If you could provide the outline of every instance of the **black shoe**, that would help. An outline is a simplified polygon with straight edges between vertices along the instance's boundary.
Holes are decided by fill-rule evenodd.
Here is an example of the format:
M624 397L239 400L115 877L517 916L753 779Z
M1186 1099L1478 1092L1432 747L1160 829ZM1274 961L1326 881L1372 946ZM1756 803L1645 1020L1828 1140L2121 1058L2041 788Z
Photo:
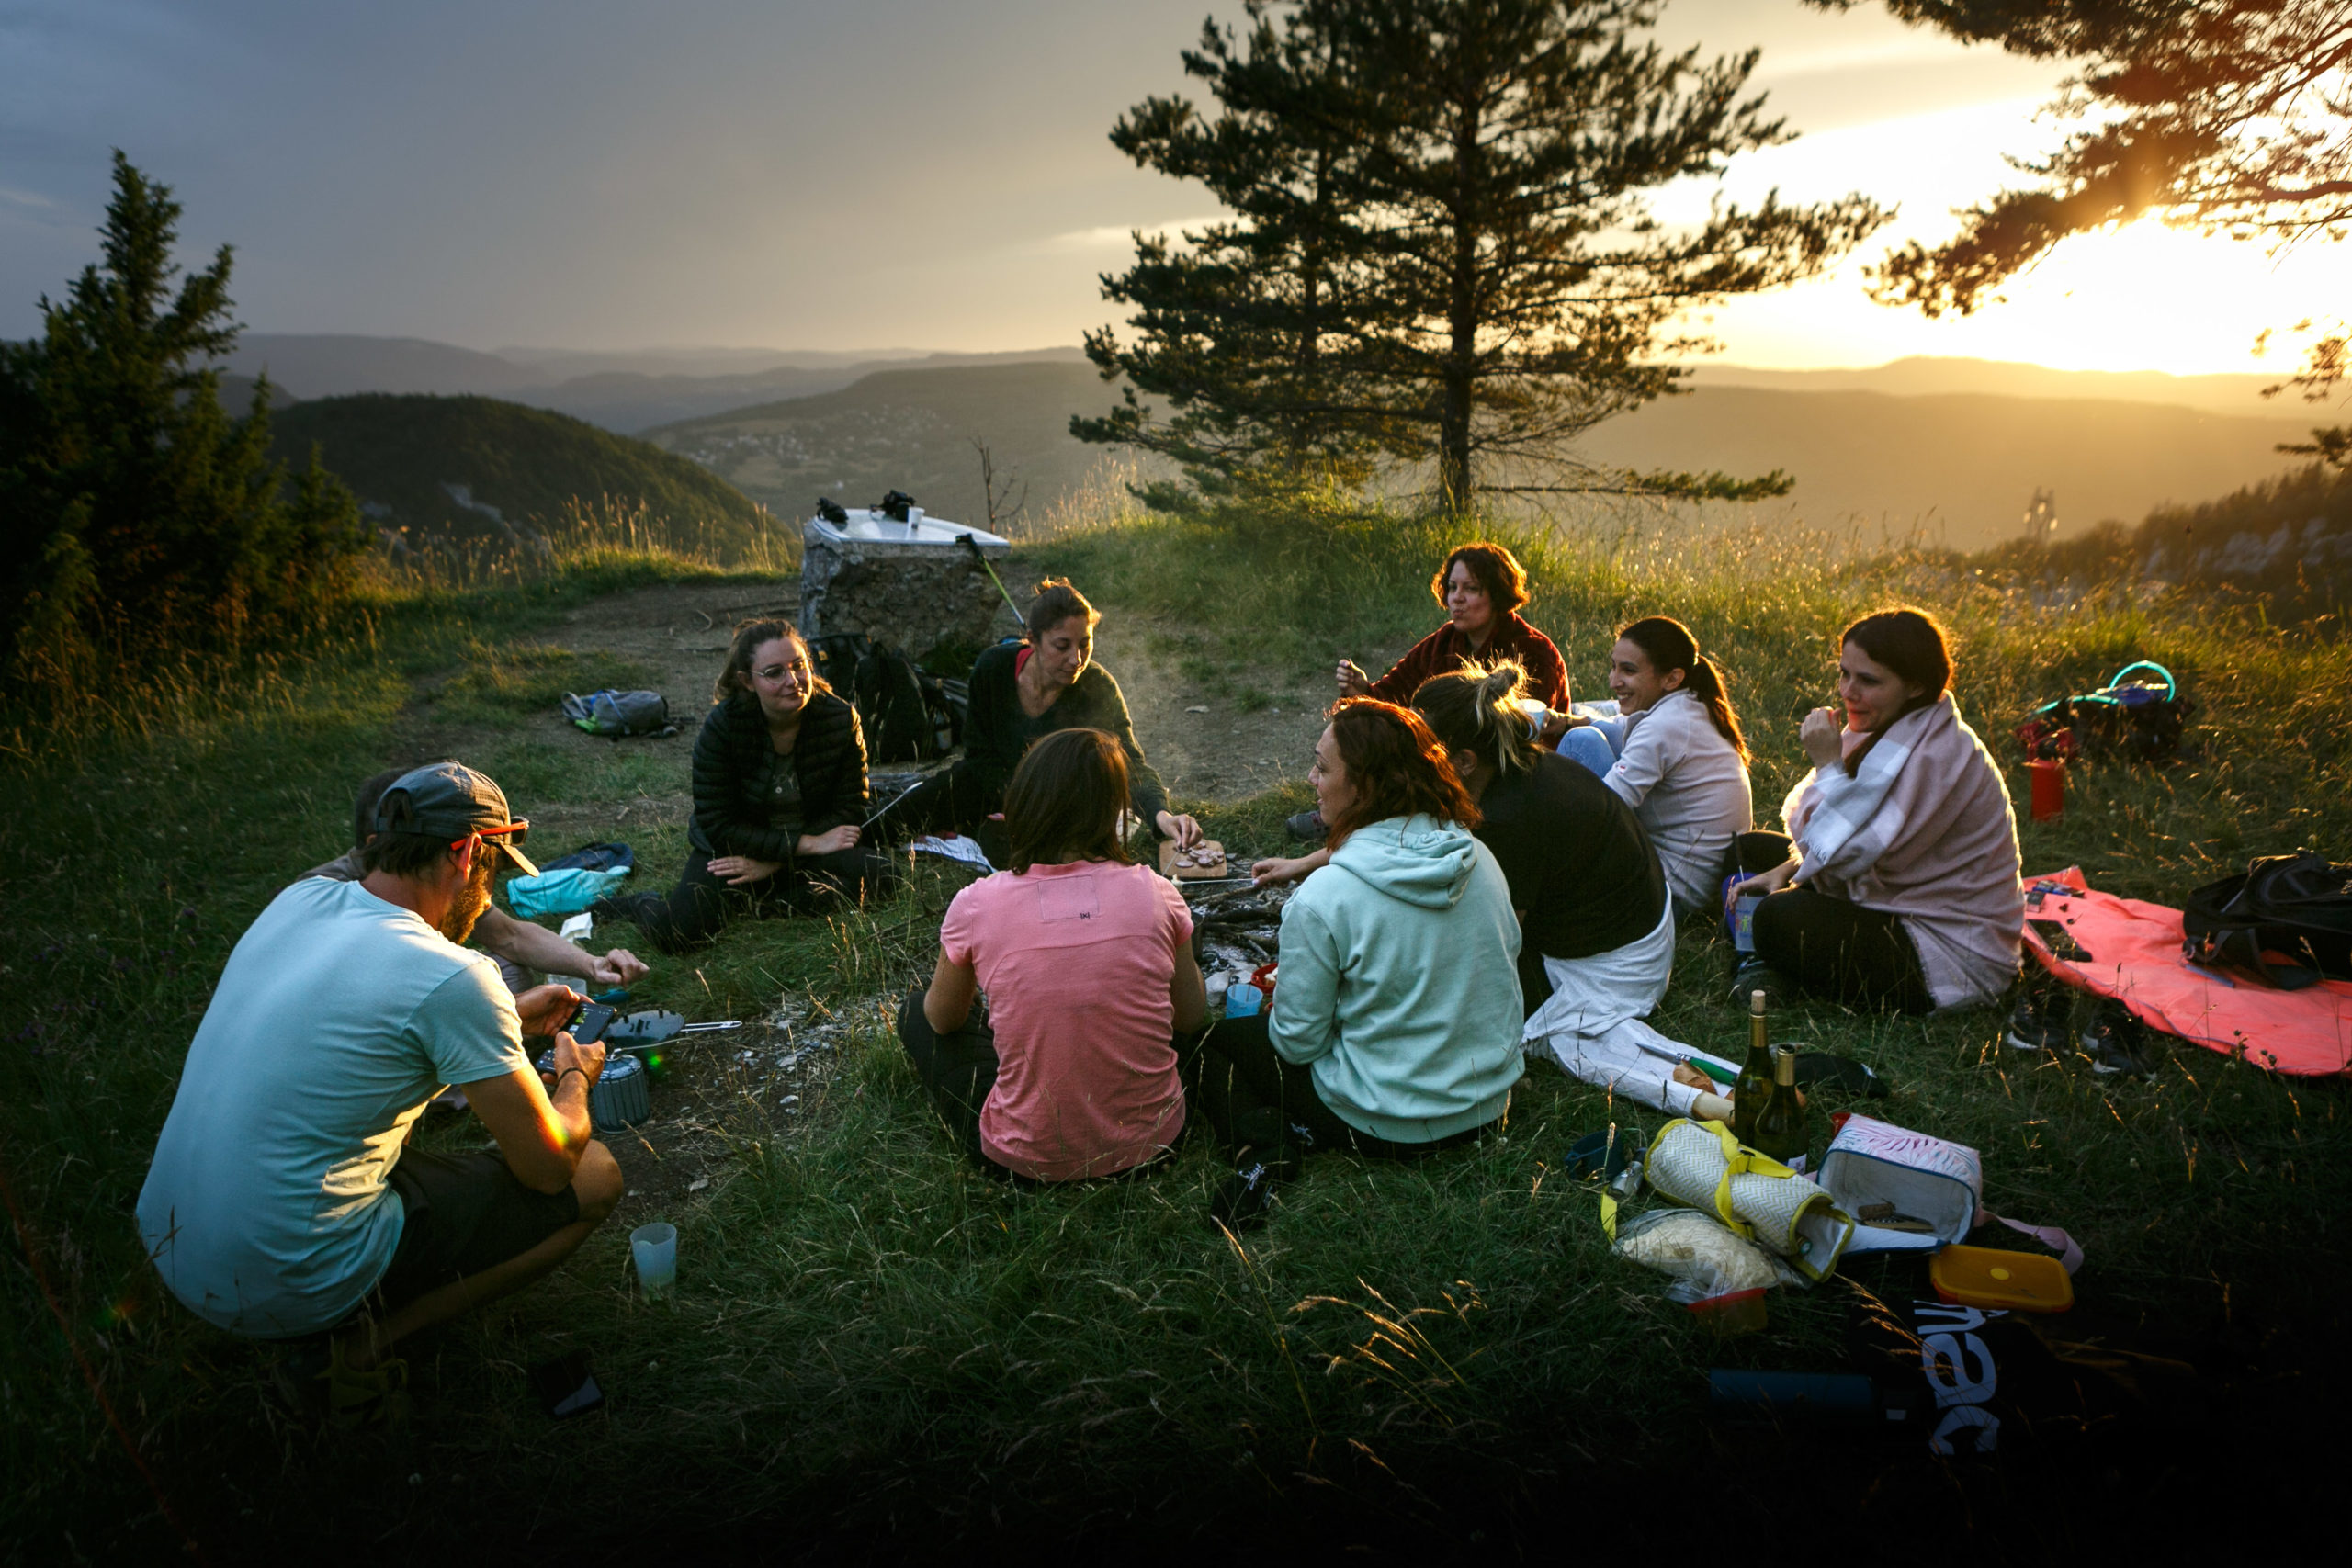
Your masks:
M1245 1155L1234 1172L1219 1187L1212 1201L1210 1214L1213 1224L1234 1233L1261 1228L1272 1218L1277 1183L1296 1174L1296 1158L1268 1158Z
M2064 987L2042 981L2029 981L2021 987L2004 1041L2008 1049L2055 1055L2069 1043L2068 1021L2071 995Z
M1785 995L1788 983L1768 962L1752 953L1742 955L1732 980L1731 998L1735 1005L1744 1010L1749 1006L1753 991L1766 991L1769 1000L1776 1002Z
M2094 1073L2101 1075L2123 1074L2143 1077L2153 1076L2157 1055L2151 1031L2121 1004L2110 999L2102 1001L2079 1038L2080 1054L2088 1059Z
M1309 843L1321 843L1328 836L1329 829L1317 808L1294 815L1286 818L1285 827L1292 839Z

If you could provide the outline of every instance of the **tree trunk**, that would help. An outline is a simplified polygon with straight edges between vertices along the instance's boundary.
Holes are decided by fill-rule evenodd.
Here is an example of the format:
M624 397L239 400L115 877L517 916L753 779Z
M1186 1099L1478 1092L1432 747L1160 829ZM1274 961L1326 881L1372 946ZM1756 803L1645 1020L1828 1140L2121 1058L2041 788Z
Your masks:
M1478 320L1476 291L1478 261L1473 170L1478 155L1479 108L1474 93L1456 101L1453 141L1454 191L1451 215L1453 231L1448 280L1448 344L1440 369L1439 478L1441 507L1449 517L1460 518L1470 511L1473 491L1471 444Z

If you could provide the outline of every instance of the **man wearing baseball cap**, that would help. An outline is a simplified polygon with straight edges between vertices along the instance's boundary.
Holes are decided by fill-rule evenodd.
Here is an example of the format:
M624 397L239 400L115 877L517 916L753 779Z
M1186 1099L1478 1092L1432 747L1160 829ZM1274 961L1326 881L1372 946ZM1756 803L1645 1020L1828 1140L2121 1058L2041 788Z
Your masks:
M558 985L510 994L492 960L459 946L489 902L498 868L535 869L521 847L528 830L492 780L455 762L414 769L383 792L356 883L310 877L281 891L236 945L193 1042L137 1211L150 1257L179 1301L219 1326L248 1337L305 1341L287 1364L338 1419L360 1422L397 1408L406 1370L389 1351L401 1337L525 1286L557 1267L610 1213L623 1192L618 1163L592 1135L588 1095L603 1067L605 1049L556 1032L551 1089L525 1057L522 1034L555 1032L582 998ZM450 1156L404 1147L407 1133L428 1100L446 1084L464 1086L497 1151Z

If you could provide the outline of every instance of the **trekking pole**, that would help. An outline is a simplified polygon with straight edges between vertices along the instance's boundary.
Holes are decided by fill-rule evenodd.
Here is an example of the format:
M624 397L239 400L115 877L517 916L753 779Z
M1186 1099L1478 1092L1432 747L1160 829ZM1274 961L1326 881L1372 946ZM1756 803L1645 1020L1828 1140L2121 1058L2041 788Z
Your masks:
M958 536L958 543L968 549L994 583L1018 622L1023 619L1022 612L980 549L971 533L966 532Z

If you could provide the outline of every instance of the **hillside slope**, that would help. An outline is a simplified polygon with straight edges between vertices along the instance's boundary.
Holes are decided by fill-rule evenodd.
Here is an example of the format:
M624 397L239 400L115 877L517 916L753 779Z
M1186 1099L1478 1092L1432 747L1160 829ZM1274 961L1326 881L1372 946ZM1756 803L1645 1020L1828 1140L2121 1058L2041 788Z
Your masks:
M299 468L316 442L327 466L352 485L379 527L408 534L492 538L560 520L572 498L644 505L652 518L685 531L707 524L710 539L723 548L740 548L765 524L754 503L710 472L638 440L612 434L568 416L482 397L365 394L298 403L273 415L273 446L280 457Z
M808 517L820 494L851 504L871 503L893 488L913 494L930 512L962 522L986 521L976 439L989 445L1001 486L1010 474L1025 485L1032 515L1081 487L1107 453L1075 440L1067 432L1071 413L1106 409L1115 395L1088 363L1047 363L877 371L840 390L749 408L647 431L644 439L705 466L786 520Z
M2272 450L2278 442L2302 438L2308 420L2242 418L2135 402L1964 395L1900 397L1864 392L1794 392L1722 387L1662 400L1597 428L1582 446L1591 458L1638 468L1720 469L1748 475L1785 468L1798 482L1787 502L1772 502L1817 525L1860 525L1901 536L1918 528L1955 548L1975 549L2013 536L2036 488L2054 489L2062 538L2080 534L2103 519L2136 523L2156 506L2212 497L2287 470L2295 463Z

